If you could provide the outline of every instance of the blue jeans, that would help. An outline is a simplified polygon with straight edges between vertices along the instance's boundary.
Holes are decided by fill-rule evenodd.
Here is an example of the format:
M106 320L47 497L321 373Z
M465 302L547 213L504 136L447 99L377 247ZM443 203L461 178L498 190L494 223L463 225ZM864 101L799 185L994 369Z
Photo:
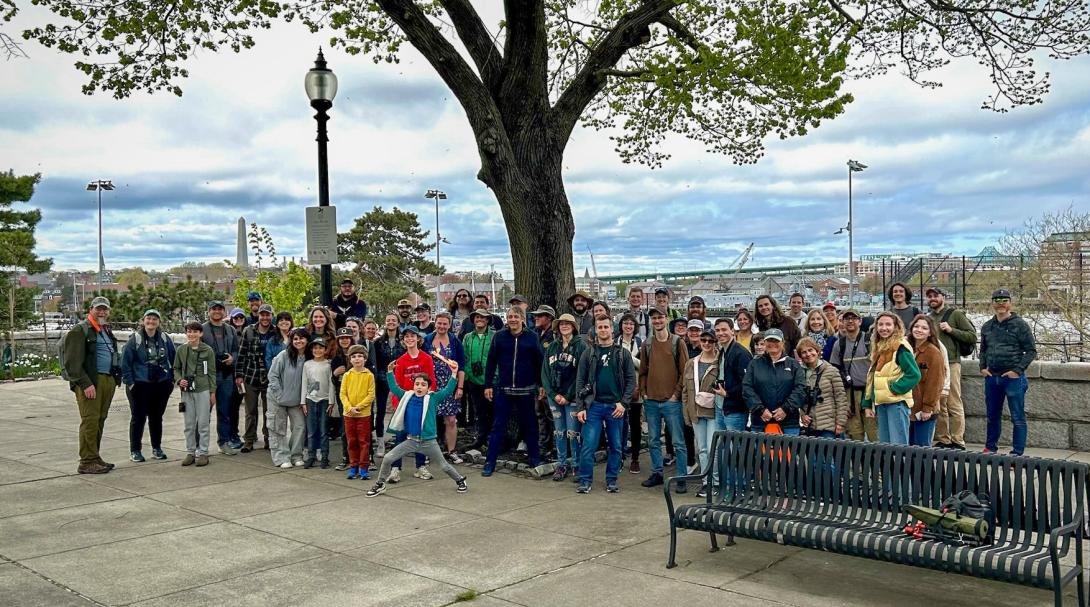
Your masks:
M499 455L504 449L509 419L514 415L518 425L521 439L526 443L530 466L540 465L540 454L535 406L537 394L521 395L508 395L498 388L493 391L494 414L492 428L489 440L486 464L494 466Z
M327 400L314 401L307 399L307 412L306 416L307 434L307 447L311 458L317 457L317 452L321 451L323 459L328 459L329 455L328 451L329 443L328 435L326 431L326 409L329 404Z
M749 418L749 414L745 412L730 412L724 413L721 407L717 407L716 411L715 426L719 430L745 431ZM743 481L749 479L733 479L728 471L727 485L734 491L739 493L744 490L746 483ZM715 477L713 478L718 478L718 471L714 471Z
M991 451L997 451L1001 430L1004 398L1008 406L1013 427L1012 440L1013 444L1011 454L1022 455L1026 446L1027 434L1027 426L1025 414L1025 395L1028 389L1028 380L1023 372L1016 379L995 375L985 378L985 396L987 419L986 448Z
M932 442L934 435L938 416L933 414L931 418L926 421L918 421L913 418L910 425L909 438L909 444L914 446L927 447L932 446Z
M909 427L910 409L904 401L896 403L873 405L878 426L880 442L901 445L909 445Z
M652 467L652 473L662 474L663 470L662 443L662 424L664 420L669 429L674 448L676 459L675 467L680 476L687 472L687 453L684 438L684 426L681 401L659 401L647 399L644 402L644 414L647 421L649 432L649 451Z
M578 411L577 405L560 405L553 401L548 403L552 414L554 429L554 436L558 465L566 465L572 468L577 466L580 458L579 443L581 429L579 420L574 416Z
M581 484L591 484L593 477L593 471L595 463L594 455L601 437L603 422L606 427L606 433L608 454L606 470L606 483L616 482L621 465L622 451L622 433L624 422L623 416L619 418L613 418L614 405L594 401L587 411L587 415L582 431L583 442L579 460L579 480Z
M717 429L715 418L705 417L698 417L695 421L693 425L695 444L700 464L700 472L703 473L707 471L709 465L711 444L713 440L714 434Z
M231 404L236 388L232 374L221 379L217 375L216 396L216 413L217 445L221 446L231 441L233 434L237 434L233 430L237 425L232 422L231 415L232 409Z

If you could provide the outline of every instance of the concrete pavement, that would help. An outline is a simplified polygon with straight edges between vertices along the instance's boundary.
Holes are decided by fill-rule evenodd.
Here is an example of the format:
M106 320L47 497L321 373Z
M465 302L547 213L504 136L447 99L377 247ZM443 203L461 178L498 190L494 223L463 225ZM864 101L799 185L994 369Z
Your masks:
M1014 607L1052 604L1051 592L748 540L710 555L705 534L680 532L677 569L665 569L668 530L662 492L638 486L643 477L624 473L619 495L603 491L600 465L591 495L575 495L574 485L501 474L486 479L467 466L470 492L459 495L444 474L428 482L407 477L381 497L364 498L369 481L350 481L334 470L275 469L264 450L233 456L214 455L206 468L180 467L184 442L174 397L165 417L164 445L169 461L128 462L128 408L123 393L115 397L101 453L118 468L106 475L75 475L78 415L66 382L50 380L0 384L0 605L407 605L434 606L451 604L470 589L480 594L469 605L550 607L600 605L766 606L894 606L914 604ZM1037 450L1036 455L1090 460L1086 453Z

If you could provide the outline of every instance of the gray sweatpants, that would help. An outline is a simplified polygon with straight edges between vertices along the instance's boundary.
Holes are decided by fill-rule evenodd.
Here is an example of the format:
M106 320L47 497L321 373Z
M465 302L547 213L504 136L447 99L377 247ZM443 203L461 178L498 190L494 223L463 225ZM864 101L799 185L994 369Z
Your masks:
M210 391L206 390L199 392L181 392L181 402L185 404L185 410L183 414L185 440L187 453L197 456L209 454L211 408Z
M383 458L378 478L379 481L385 482L390 472L393 462L399 461L406 455L417 453L423 454L433 462L440 462L443 470L452 480L459 481L463 476L444 458L436 439L422 440L418 437L411 436L386 453Z
M269 436L270 452L273 465L278 467L284 463L292 463L303 458L303 447L306 436L306 421L300 405L290 406L285 406L270 404Z

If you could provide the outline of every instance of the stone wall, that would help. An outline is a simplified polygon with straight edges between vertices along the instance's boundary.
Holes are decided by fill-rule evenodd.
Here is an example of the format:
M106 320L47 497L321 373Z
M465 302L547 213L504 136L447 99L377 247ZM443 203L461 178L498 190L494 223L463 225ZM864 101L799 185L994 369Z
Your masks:
M1090 451L1090 363L1035 362L1028 368L1029 389L1026 396L1026 413L1028 424L1027 446L1032 447ZM984 399L984 378L979 375L977 361L966 359L963 363L962 392L966 415L966 441L983 444L986 436L986 411ZM1001 450L1011 444L1011 426L1006 409L1000 442Z

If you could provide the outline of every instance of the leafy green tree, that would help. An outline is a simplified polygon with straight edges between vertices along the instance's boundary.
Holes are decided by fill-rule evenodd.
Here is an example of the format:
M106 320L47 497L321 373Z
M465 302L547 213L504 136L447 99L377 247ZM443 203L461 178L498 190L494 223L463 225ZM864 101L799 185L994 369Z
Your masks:
M316 283L314 276L308 269L291 261L284 272L260 271L254 279L244 277L236 280L232 302L247 311L247 293L252 290L261 293L264 301L272 306L276 312L288 311L292 313L297 325L305 323L307 310L318 300L312 293Z
M150 281L150 275L139 267L125 269L114 278L117 283L129 288L136 285L140 285L147 286Z
M105 91L121 99L136 91L168 90L179 96L191 54L227 48L237 52L255 45L254 34L277 20L300 21L313 32L331 31L331 44L378 61L395 62L406 41L422 54L462 106L475 137L481 166L478 176L495 194L508 232L518 289L536 304L563 301L574 289L572 250L574 222L563 183L564 152L577 123L609 131L622 159L656 167L668 157L660 146L670 134L680 134L740 163L754 163L763 153L764 138L799 136L842 113L852 97L841 90L845 80L898 70L923 87L939 86L928 74L957 58L979 62L995 86L983 106L997 111L1040 103L1049 86L1048 75L1034 70L1034 54L1069 60L1090 50L1090 14L1085 0L958 2L947 0L599 0L505 0L503 20L487 25L470 0L277 1L239 2L204 0L171 3L100 0L34 0L61 20L25 31L24 37L79 57L75 65L88 76L83 92Z
M422 281L424 277L441 274L443 269L425 258L426 253L434 249L434 244L425 244L429 232L422 230L416 214L395 208L388 212L377 206L357 219L352 229L338 235L339 256L342 261L352 263L353 267L349 274L356 282L359 295L368 302L372 313L377 316L394 307L397 301L411 292L426 297L426 290Z
M0 312L0 330L9 332L24 328L29 321L35 317L33 299L41 290L34 288L23 288L15 284L17 270L33 274L48 271L52 265L52 259L38 257L34 250L36 245L35 230L41 219L41 212L37 209L23 211L14 209L15 203L29 202L40 179L40 174L16 176L11 169L6 172L0 171L0 269L0 287L3 293L4 308Z
M208 303L214 300L224 300L226 294L216 290L213 286L186 279L185 281L174 283L162 282L151 288L141 284L135 285L124 291L111 291L101 293L111 300L111 320L115 322L134 323L140 320L147 309L152 308L159 310L163 320L171 324L171 330L177 330L176 325L188 320L202 320L206 318ZM100 294L95 290L82 305L81 314L87 311L91 298Z

